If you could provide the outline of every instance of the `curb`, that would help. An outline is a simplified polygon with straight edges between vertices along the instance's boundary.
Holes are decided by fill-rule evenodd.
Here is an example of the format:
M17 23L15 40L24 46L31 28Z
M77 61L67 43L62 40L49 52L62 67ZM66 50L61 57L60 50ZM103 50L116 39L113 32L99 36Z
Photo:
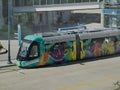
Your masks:
M16 66L16 64L10 64L6 65L0 66L0 68L11 67L12 66Z

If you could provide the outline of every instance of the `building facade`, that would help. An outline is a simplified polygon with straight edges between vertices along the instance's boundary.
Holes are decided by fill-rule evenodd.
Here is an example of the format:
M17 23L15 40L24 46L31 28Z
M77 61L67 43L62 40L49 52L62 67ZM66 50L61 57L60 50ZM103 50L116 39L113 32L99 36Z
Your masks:
M70 20L74 19L73 18L71 14L71 13L73 10L77 10L92 9L99 8L99 2L101 1L97 0L13 0L13 9L15 20L14 18L15 23L21 23L25 25L27 24L28 25L33 24L38 26L43 25L58 25L72 23L74 22Z
M0 28L1 30L3 26L8 23L7 19L8 21L8 0L0 0Z
M18 23L19 24L29 27L27 26L45 26L46 28L46 25L51 26L57 26L65 24L71 24L73 25L80 22L86 21L88 20L83 17L74 18L74 17L72 13L73 11L78 10L83 10L96 9L100 9L100 1L103 1L101 0L13 0L13 6L12 4L13 12L13 23L16 27ZM0 12L2 12L0 16L0 19L6 22L7 22L6 19L8 13L7 8L7 4L5 3L9 1L7 0L0 0L0 1L4 3L0 3L1 4L0 7L3 7L3 9L0 8ZM1 5L4 4L3 6ZM82 14L81 16L83 16ZM2 10L4 11L1 11Z
M120 0L104 0L104 6L103 10L104 18L104 27L109 28L120 28Z
M2 4L2 0L0 0L0 30L3 24L4 24L3 13L3 9L1 8L3 8Z

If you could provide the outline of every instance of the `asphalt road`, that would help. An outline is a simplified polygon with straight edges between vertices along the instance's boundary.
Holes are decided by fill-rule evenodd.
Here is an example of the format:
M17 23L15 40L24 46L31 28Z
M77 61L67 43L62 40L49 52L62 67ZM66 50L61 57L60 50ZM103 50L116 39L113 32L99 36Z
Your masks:
M118 88L117 85L115 85L113 84L119 81L120 81L120 57L118 56L119 57L115 57L104 59L102 59L84 62L80 62L65 64L56 65L44 67L31 69L23 69L19 68L16 66L8 67L4 68L0 68L0 90L120 90L120 89L116 89Z

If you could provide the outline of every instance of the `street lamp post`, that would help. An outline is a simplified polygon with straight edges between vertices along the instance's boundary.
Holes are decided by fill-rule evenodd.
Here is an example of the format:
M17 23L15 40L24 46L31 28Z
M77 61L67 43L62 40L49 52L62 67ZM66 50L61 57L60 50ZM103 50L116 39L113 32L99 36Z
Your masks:
M8 0L8 64L12 64L11 58L11 54L10 51L11 53L10 48L10 36L12 28L12 0Z

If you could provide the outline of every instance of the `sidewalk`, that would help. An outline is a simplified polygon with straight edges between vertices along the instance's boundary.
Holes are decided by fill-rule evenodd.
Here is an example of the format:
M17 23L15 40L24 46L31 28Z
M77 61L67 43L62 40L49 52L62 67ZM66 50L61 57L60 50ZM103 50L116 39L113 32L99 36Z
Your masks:
M8 67L13 66L15 66L16 65L15 60L12 60L12 63L10 64L9 65L7 60L2 60L4 61L0 60L0 68Z
M0 57L0 68L5 67L16 65L15 63L17 63L15 61L17 54L19 46L18 45L18 41L16 40L10 40L10 53L12 64L8 64L8 53L4 54L1 54ZM8 50L8 40L0 40L0 41L4 47L5 48Z

